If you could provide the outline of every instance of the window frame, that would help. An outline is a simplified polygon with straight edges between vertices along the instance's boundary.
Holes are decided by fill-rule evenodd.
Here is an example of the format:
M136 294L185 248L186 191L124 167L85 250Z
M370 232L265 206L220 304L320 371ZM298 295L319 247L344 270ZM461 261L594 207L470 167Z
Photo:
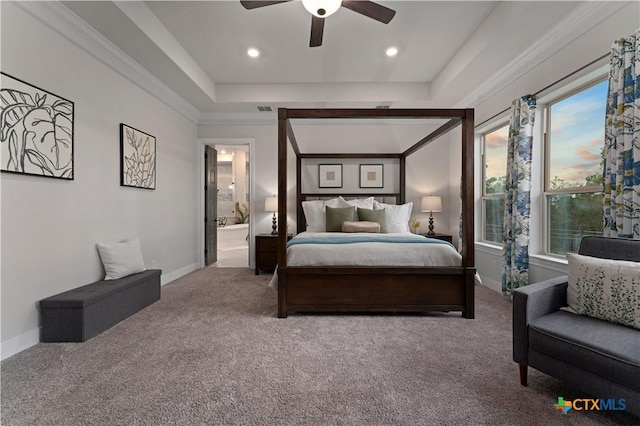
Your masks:
M601 74L575 87L565 91L560 95L550 98L543 104L538 106L542 108L542 155L542 182L540 186L541 196L541 207L539 210L541 215L542 231L542 242L540 253L546 256L562 259L566 259L566 254L561 254L550 252L550 228L549 199L554 196L560 195L583 194L592 194L603 192L603 185L595 185L563 188L554 190L550 188L551 138L550 139L551 127L551 107L556 104L581 92L604 82L607 81L607 74Z
M486 137L487 135L505 127L507 127L508 132L509 121L508 116L495 122L489 127L480 133L481 159L482 178L481 185L481 227L480 241L484 243L501 247L503 243L490 240L485 238L487 230L486 223L487 225L486 204L487 200L506 200L506 192L491 194L486 194L486 181L487 177L486 172ZM508 155L508 148L505 154L505 160Z

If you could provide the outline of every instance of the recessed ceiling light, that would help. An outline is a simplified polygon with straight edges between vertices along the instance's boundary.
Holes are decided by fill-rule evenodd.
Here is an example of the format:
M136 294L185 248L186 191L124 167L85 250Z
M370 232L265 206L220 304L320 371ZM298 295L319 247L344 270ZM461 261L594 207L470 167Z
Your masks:
M389 47L386 51L386 55L389 57L393 57L397 55L398 51L399 50L395 47Z
M247 53L250 57L255 58L257 58L260 54L259 50L255 48L249 48L247 51Z

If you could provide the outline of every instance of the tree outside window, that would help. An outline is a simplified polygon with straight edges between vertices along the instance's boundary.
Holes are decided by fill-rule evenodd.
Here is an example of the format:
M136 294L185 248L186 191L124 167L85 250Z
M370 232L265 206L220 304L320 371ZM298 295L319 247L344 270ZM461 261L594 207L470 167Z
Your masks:
M577 252L582 236L603 234L602 202L603 164L603 145L607 88L607 82L602 80L549 105L547 109L547 159L545 171L546 229L546 252L562 256L567 252Z
M484 169L483 180L483 240L491 242L502 243L502 231L503 225L506 176L507 159L508 125L499 128L483 134L483 165Z

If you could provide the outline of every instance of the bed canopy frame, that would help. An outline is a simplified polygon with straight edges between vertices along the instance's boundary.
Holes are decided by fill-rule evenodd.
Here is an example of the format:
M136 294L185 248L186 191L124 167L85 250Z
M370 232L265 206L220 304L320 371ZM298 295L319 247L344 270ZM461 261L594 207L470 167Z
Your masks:
M295 109L279 108L278 113L278 302L278 317L286 318L289 312L339 312L343 311L366 312L379 311L392 312L461 311L463 318L474 318L474 208L474 146L473 141L474 109ZM287 233L287 158L289 141L296 157L296 181L297 231L306 230L301 203L308 197L345 196L374 196L395 197L397 204L405 203L405 178L407 157L458 126L462 126L462 223L461 266L453 267L434 266L426 267L340 267L336 266L318 267L288 266L286 253ZM401 153L301 153L290 122L294 119L446 119L445 123ZM369 159L399 159L399 192L390 194L344 193L329 194L325 192L314 194L302 194L302 159Z

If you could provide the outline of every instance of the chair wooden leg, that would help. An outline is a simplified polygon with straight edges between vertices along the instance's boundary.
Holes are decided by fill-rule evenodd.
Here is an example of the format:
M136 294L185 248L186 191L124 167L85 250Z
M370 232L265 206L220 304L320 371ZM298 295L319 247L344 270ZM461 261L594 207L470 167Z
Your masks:
M526 386L528 385L528 366L526 365L519 364L519 369L520 379L521 385Z

